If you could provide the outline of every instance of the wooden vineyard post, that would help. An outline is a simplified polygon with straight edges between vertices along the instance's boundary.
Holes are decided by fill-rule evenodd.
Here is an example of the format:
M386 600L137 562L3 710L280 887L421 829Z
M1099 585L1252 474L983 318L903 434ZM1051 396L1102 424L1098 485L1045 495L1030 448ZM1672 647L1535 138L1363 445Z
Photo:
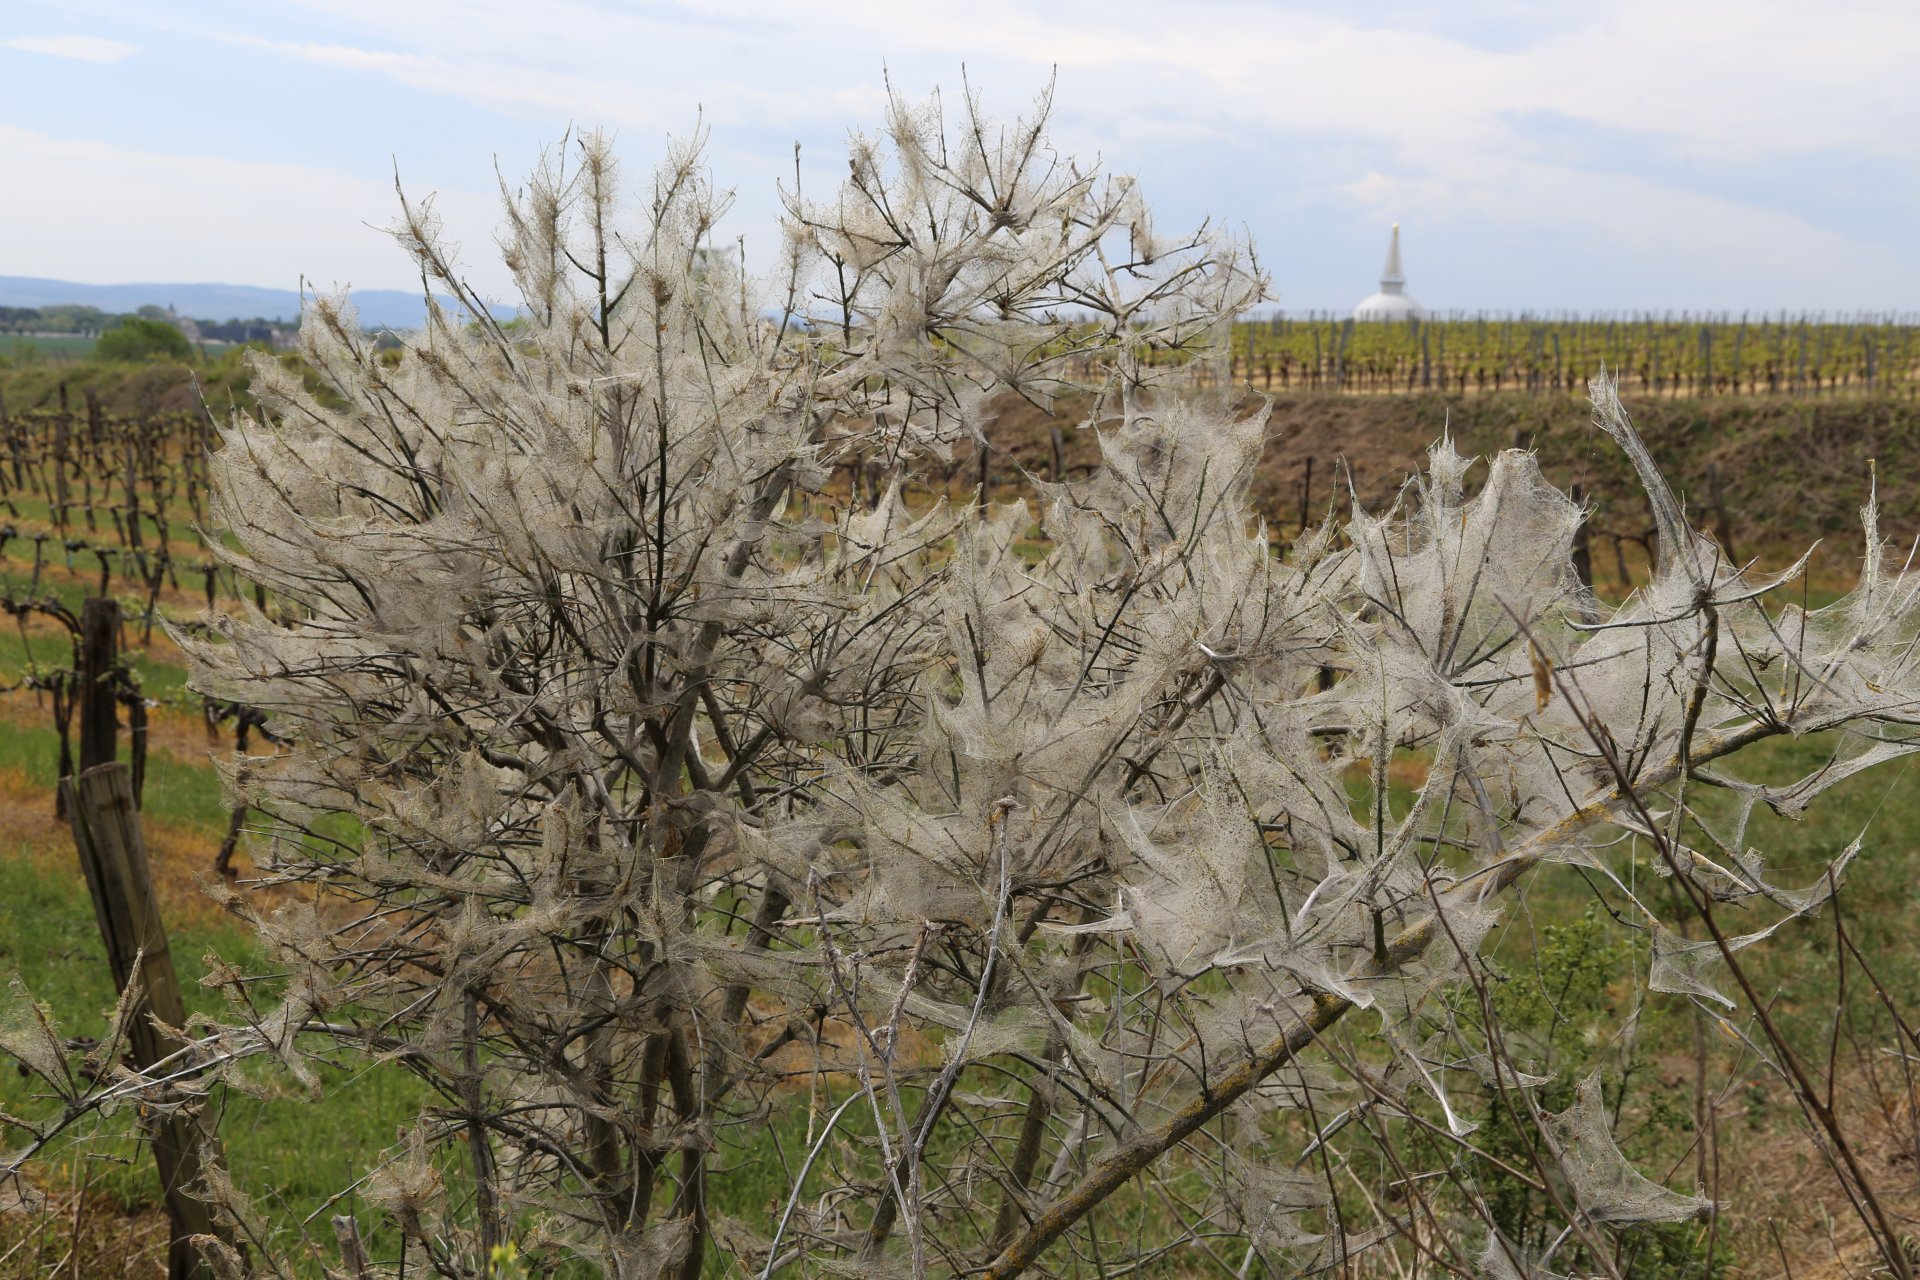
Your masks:
M1719 466L1716 462L1708 464L1707 475L1709 495L1721 544L1731 562L1737 565L1740 561L1732 539L1731 523L1725 503Z
M983 522L988 518L990 486L990 460L991 446L983 440L978 444L978 486L979 518Z
M1570 488L1570 497L1575 506L1581 508L1582 518L1575 531L1571 551L1571 559L1578 579L1590 594L1594 587L1591 555L1589 518L1591 514L1587 509L1583 486L1576 482ZM1583 621L1591 624L1600 620L1591 607L1583 605Z
M104 432L104 415L97 392L92 386L84 389L83 394L87 408L88 438L89 443L97 448L101 442Z
M1301 488L1300 513L1299 521L1301 534L1304 535L1309 526L1311 515L1311 498L1313 463L1313 455L1308 455L1305 462Z
M20 442L14 433L13 424L8 413L4 397L0 394L0 436L4 437L12 466L12 486L0 484L0 494L5 494L4 499L10 512L17 520L19 513L13 499L14 492L24 493L26 485L22 466Z
M139 442L134 424L124 424L123 450L124 454L124 500L127 547L137 554L144 549L144 540L140 524L142 518L139 488Z
M53 458L52 517L55 527L63 533L67 531L70 518L70 495L68 477L70 442L69 422L63 412L54 419L52 448Z
M137 1070L147 1070L183 1049L182 1041L155 1023L174 1029L185 1025L186 1013L154 894L127 765L113 761L87 769L62 784L81 865L118 992L137 980L139 996L127 1029L130 1055ZM191 1237L210 1234L232 1243L207 1203L194 1193L204 1158L220 1160L218 1139L198 1114L182 1109L156 1115L151 1121L151 1140L170 1222L168 1280L200 1280L211 1275Z
M117 601L98 596L84 602L81 620L78 669L76 677L80 730L80 758L78 767L80 771L117 760L118 716L121 680L118 663L118 641L122 615ZM145 705L135 698L128 705L131 736L131 778L136 807L143 804L147 726Z
M114 761L117 757L117 709L112 680L116 666L120 608L115 600L95 597L84 601L81 623L80 684L80 772Z

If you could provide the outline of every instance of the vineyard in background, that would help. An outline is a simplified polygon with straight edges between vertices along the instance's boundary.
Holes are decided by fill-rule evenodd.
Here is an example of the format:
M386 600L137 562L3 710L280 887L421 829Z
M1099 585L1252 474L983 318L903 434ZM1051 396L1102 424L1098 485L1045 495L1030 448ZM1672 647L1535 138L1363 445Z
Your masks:
M1754 395L1809 397L1844 395L1920 396L1920 314L1732 316L1652 313L1626 316L1548 316L1441 313L1410 323L1357 322L1339 313L1282 313L1236 324L1227 362L1231 382L1270 392L1298 391L1377 394L1429 391L1468 394L1503 392L1580 394L1603 362L1629 399ZM90 358L93 338L68 335L16 335L0 344L0 366L55 365L63 378ZM231 360L233 344L201 343L201 363Z
M1231 381L1265 391L1308 391L1373 394L1431 391L1466 394L1508 391L1536 394L1579 394L1602 364L1613 372L1626 399L1761 395L1808 397L1861 394L1913 397L1920 393L1920 315L1709 317L1667 314L1609 318L1443 315L1404 324L1363 323L1335 314L1284 315L1236 324L1229 363Z
M84 414L63 410L11 413L0 403L0 552L0 574L10 602L66 580L85 579L98 595L137 592L144 602L135 616L150 636L163 590L182 591L198 586L211 606L223 580L232 586L232 575L203 554L182 556L183 548L199 548L195 525L204 522L211 425L206 413L164 412L124 417L107 415L96 396L88 392Z
M142 997L165 1028L219 1012L225 998L201 982L220 963L237 962L256 974L268 964L249 934L205 892L208 881L243 882L251 871L241 847L250 811L225 797L216 765L272 754L280 744L259 712L188 691L183 659L159 619L189 619L204 608L272 607L271 597L210 555L198 532L207 520L213 420L206 409L140 408L171 399L188 371L153 364L39 388L13 380L0 389L0 667L0 983L24 978L64 1023L63 1052L99 1048L102 1017L138 971ZM75 1137L39 1169L34 1184L0 1184L0 1277L180 1274L184 1241L226 1231L195 1201L160 1189L191 1183L189 1119L141 1114ZM224 1100L215 1143L240 1187L291 1225L337 1202L337 1190L382 1152L423 1102L405 1072L353 1073L324 1069L325 1097L288 1099L272 1088ZM45 1119L60 1106L7 1063L0 1075L0 1114ZM162 1028L106 1058L146 1067L179 1047ZM251 903L277 902L257 881L245 887Z
M261 720L253 713L186 692L176 666L151 661L163 605L179 617L250 593L263 608L266 596L207 554L196 528L205 523L211 423L205 413L164 412L124 417L109 415L89 390L83 413L62 410L9 413L0 401L0 608L12 621L18 662L0 663L0 693L30 692L50 715L58 743L58 781L76 774L76 719L83 739L90 692L119 707L130 732L133 788L138 797L145 772L149 711L167 707L203 720L211 742L223 721L237 720L240 742ZM92 604L112 601L113 637L88 636L86 621ZM240 833L237 813L216 860L224 873Z

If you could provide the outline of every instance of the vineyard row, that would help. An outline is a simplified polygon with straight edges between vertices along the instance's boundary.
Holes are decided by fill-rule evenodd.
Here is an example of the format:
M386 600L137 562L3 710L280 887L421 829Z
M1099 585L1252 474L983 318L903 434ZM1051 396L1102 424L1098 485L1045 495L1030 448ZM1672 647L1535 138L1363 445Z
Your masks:
M1577 395L1602 364L1614 373L1623 391L1644 397L1873 394L1908 398L1920 393L1920 317L1890 316L1843 322L1809 319L1699 321L1685 318L1569 319L1458 317L1396 323L1366 323L1333 316L1279 317L1236 324L1227 368L1231 382L1264 390L1386 394L1431 391L1462 394L1504 391Z

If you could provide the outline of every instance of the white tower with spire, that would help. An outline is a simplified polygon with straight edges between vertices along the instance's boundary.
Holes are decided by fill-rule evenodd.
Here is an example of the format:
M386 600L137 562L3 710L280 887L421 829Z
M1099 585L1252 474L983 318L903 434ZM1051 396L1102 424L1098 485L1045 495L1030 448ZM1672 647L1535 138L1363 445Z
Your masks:
M1405 279L1402 267L1399 223L1394 223L1390 245L1378 292L1362 300L1353 311L1355 321L1383 321L1387 322L1425 319L1425 309L1413 298L1404 292Z

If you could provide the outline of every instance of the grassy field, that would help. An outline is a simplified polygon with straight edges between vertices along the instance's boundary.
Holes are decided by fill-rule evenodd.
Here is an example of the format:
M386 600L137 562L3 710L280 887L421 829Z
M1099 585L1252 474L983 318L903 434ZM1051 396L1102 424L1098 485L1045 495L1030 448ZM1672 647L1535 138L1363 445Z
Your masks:
M98 338L86 335L42 335L0 334L0 360L18 366L30 367L40 363L71 365L92 360ZM238 344L220 341L203 341L195 345L201 360L217 360Z
M96 343L96 337L85 335L27 335L9 334L0 336L0 359L19 364L29 364L44 361L59 363L71 363L85 360L91 357Z
M55 1011L66 1036L99 1036L116 995L66 827L51 812L57 739L21 694L7 699L0 735L0 881L0 978L17 980ZM289 1081L259 1072L264 1097L228 1090L219 1127L237 1177L270 1220L292 1227L367 1167L417 1109L421 1093L403 1073L349 1066L326 1072L327 1092L322 1100L309 1100ZM271 971L257 945L201 891L227 820L216 777L206 758L180 746L198 733L198 726L162 716L149 758L143 827L190 1012L218 1014L221 999L198 985L212 956L254 974ZM78 1274L108 1275L111 1251L125 1246L128 1229L155 1225L158 1186L151 1160L135 1147L123 1120L98 1129L81 1128L52 1160L56 1195L87 1195L71 1220L81 1223L81 1246L101 1249ZM0 1110L31 1117L48 1104L10 1071L0 1078ZM31 1245L32 1255L51 1263L68 1242L48 1240ZM178 685L178 666L150 661L158 685ZM6 654L0 667L17 671Z

